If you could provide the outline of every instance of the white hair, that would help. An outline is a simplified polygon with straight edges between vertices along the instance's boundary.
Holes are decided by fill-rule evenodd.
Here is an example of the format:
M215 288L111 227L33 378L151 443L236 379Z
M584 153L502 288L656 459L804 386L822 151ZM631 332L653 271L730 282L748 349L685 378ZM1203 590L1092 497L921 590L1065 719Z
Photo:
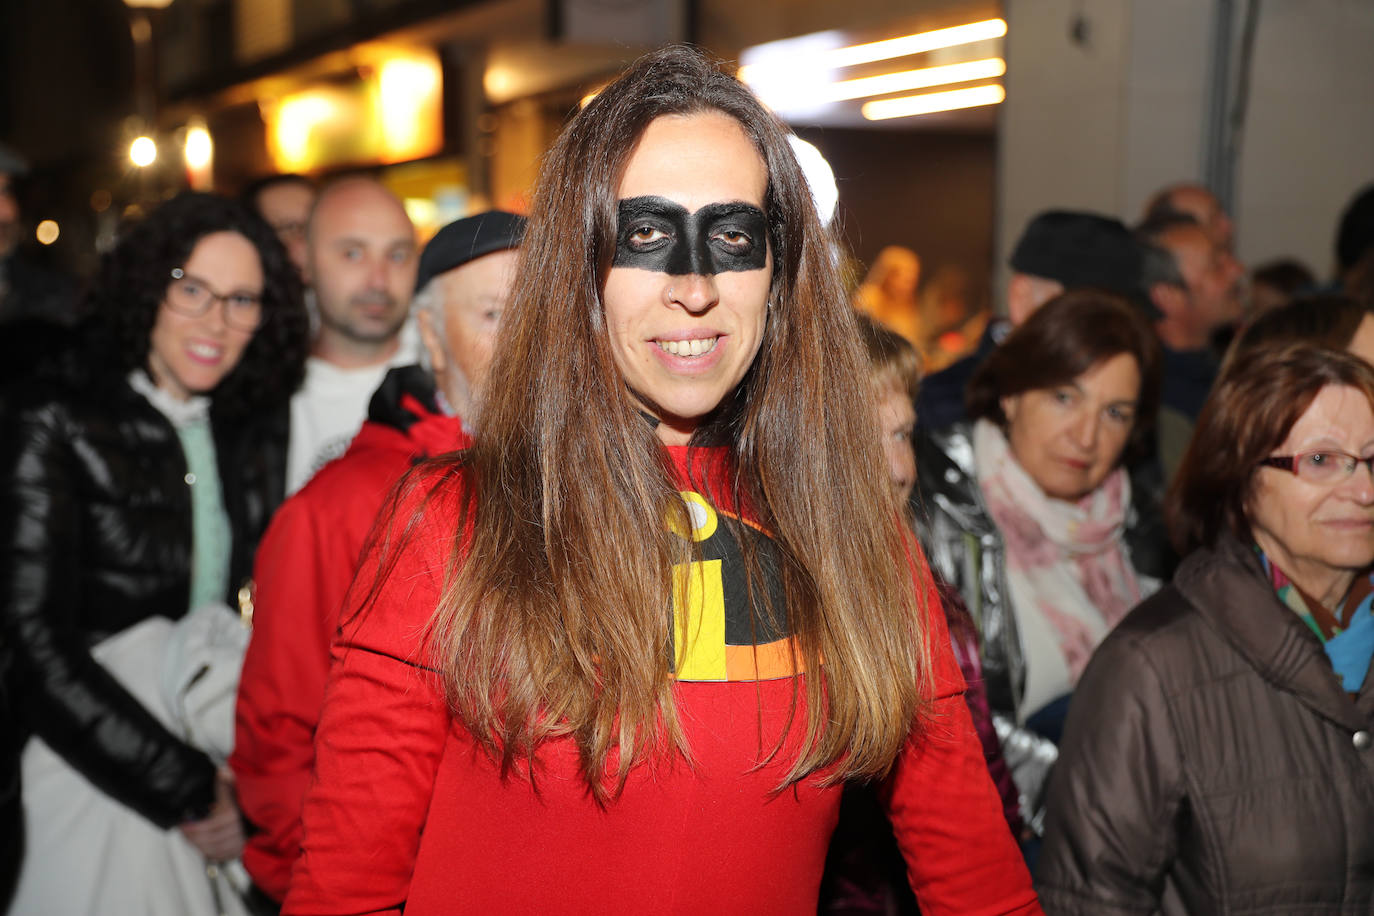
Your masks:
M412 297L410 309L412 317L418 316L422 311L429 313L431 325L441 345L447 349L445 333L445 300L440 281L442 275L435 275ZM434 369L427 347L420 345L419 350L419 363L432 377Z

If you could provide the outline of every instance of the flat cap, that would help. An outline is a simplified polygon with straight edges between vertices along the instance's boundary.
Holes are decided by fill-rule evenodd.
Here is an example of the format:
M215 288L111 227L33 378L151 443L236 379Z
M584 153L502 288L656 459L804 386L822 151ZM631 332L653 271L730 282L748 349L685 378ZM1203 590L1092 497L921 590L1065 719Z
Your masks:
M519 247L527 222L523 216L504 211L492 210L454 221L440 229L424 248L419 261L415 288L417 292L437 276L485 255L500 251Z

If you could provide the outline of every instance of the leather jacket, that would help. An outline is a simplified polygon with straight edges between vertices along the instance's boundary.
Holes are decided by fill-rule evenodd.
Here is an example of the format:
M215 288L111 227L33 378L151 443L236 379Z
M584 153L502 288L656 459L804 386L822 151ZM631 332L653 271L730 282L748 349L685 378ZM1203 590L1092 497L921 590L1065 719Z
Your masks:
M919 427L914 441L918 472L912 499L918 534L934 570L961 593L978 630L988 701L1006 762L1021 794L1022 816L1039 833L1043 828L1045 782L1058 754L1054 741L1017 723L1016 714L1026 679L1025 657L1014 614L1009 611L1004 541L988 511L976 477L971 422L961 422L937 431ZM1162 522L1150 496L1151 488L1132 484L1132 505L1128 511L1124 539L1135 571L1158 578L1167 577L1168 554Z
M0 638L12 650L13 709L23 729L42 738L102 791L163 827L205 815L213 799L215 768L207 756L174 736L92 658L91 646L155 614L177 620L189 610L192 524L185 457L173 425L122 378L53 378L6 390L0 413ZM283 496L287 413L282 410L231 426L211 410L219 473L232 533L229 606L250 575L254 549L271 513Z

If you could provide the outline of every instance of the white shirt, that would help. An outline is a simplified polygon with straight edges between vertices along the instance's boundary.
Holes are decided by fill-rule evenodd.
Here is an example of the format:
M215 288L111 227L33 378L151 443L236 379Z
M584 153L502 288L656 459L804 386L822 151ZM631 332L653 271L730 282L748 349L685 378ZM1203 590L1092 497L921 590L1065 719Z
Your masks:
M296 492L328 462L342 455L366 418L369 401L391 367L416 363L418 354L418 334L412 321L407 321L401 331L397 351L388 362L354 369L341 368L314 356L307 358L304 383L291 399L290 435L286 473L286 492L288 496Z

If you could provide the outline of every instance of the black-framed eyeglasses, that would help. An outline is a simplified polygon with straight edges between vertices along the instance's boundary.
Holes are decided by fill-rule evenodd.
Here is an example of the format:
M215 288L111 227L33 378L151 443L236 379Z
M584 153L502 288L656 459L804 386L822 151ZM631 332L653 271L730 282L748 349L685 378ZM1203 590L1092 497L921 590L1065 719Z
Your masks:
M1286 456L1270 456L1260 461L1261 466L1273 467L1289 471L1301 479L1314 484L1333 485L1338 484L1349 478L1360 464L1365 464L1374 475L1374 455L1362 457L1338 450L1324 449L1301 452Z
M239 291L223 294L215 293L206 281L187 273L181 268L174 268L171 272L171 279L165 303L174 311L188 317L199 317L205 315L214 304L222 302L225 321L229 327L243 331L254 331L261 325L263 316L261 295Z

